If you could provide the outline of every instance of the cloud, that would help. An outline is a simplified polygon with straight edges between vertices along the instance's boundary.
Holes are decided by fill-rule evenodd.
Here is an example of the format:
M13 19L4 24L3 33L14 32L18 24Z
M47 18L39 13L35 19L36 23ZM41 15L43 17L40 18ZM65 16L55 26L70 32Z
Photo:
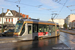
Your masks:
M43 8L39 8L39 10L51 10L53 9Z
M43 10L48 8L39 8L39 10Z
M55 5L57 5L54 1L50 0L40 0L40 2L48 6L50 6L54 8L58 8L59 7Z

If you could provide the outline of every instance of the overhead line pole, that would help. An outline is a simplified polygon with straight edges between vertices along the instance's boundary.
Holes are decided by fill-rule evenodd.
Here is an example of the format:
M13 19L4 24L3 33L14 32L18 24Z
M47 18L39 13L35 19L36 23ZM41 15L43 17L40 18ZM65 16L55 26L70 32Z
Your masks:
M17 5L16 5L19 9L19 19L20 17L20 7Z
M2 33L3 31L3 7L2 9Z

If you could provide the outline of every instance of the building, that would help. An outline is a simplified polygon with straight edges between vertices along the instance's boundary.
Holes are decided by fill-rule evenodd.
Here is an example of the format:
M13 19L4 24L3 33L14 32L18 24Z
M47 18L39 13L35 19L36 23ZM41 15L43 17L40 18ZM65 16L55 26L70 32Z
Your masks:
M59 28L63 28L64 23L64 19L53 19L54 22L59 24ZM49 21L52 21L50 18Z
M72 28L74 28L75 30L75 20L73 20L72 23Z
M6 13L3 13L3 25L6 26L11 27L9 26L14 26L19 19L25 18L32 19L28 17L30 16L28 15L27 15L20 13L20 16L19 13L17 11L13 10L10 10L8 8ZM0 27L2 24L2 12L0 15Z
M65 23L66 23L68 27L72 27L72 21L75 20L75 14L72 14L68 15L65 19Z

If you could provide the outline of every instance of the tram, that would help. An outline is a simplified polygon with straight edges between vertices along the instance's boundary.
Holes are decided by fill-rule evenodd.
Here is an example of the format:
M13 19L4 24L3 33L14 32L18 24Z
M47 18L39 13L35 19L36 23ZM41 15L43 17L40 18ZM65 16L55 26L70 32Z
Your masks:
M41 21L37 19L21 19L17 21L14 32L13 36L17 38L15 39L22 40L35 40L39 38L41 38L44 39L42 38L54 37L61 35L60 34L58 26L59 25L53 22L47 21Z

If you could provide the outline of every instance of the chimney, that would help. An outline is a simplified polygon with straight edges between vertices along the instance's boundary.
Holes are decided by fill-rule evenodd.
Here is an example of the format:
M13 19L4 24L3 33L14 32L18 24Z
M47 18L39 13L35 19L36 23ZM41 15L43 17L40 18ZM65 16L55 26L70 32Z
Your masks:
M31 19L30 16L29 19Z
M27 20L29 16L30 15L26 15Z
M7 9L7 13L9 10L10 9Z
M25 14L22 14L22 17L25 18Z

